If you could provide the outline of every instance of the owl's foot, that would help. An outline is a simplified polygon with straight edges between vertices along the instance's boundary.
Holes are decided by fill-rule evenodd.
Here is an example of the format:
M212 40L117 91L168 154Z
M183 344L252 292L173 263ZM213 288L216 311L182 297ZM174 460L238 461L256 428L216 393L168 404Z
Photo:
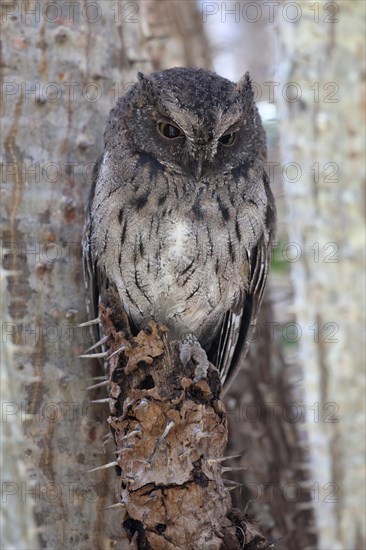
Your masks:
M209 362L206 353L195 336L193 334L189 334L180 342L180 359L185 367L191 359L196 363L194 383L202 379L206 377L209 366Z

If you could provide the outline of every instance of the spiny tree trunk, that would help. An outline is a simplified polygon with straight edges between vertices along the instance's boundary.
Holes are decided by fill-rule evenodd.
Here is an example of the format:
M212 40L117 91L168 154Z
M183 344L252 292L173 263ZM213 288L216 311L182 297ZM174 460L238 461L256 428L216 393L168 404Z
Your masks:
M317 550L365 548L364 452L365 448L363 425L365 409L364 378L364 318L360 307L364 302L364 285L360 283L364 256L364 188L365 166L363 157L365 129L364 68L365 2L351 1L321 3L297 2L298 21L295 25L279 15L278 22L281 52L279 107L283 163L300 166L299 179L286 186L289 211L289 233L295 260L291 264L295 294L295 311L302 334L299 343L299 356L303 370L306 397L307 429L309 440L310 487L313 494L316 528L319 538ZM291 81L292 89L286 87Z
M127 510L123 524L133 549L137 549L238 550L242 548L263 549L268 548L266 541L244 515L233 511L229 491L222 477L223 473L233 469L226 464L230 458L224 455L228 435L226 410L220 398L221 388L218 371L211 366L205 380L195 381L195 365L191 362L184 368L179 355L179 343L170 341L167 328L153 321L134 337L131 331L116 289L110 288L101 297L99 316L104 335L108 336L109 357L106 363L109 384L110 424L117 450L116 459L100 467L101 471L114 467L121 481L121 494L114 508Z

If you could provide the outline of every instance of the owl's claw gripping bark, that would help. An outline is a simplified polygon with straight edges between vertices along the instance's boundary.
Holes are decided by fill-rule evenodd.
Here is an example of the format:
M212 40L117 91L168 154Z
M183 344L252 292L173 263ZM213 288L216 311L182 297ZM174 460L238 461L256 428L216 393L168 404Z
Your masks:
M207 377L207 373L209 365L209 363L205 352L202 350L205 356L205 362L202 362L197 365L195 371L195 375L194 382L196 383L201 380Z
M209 366L209 362L206 353L194 335L189 334L181 341L180 348L180 359L185 367L191 359L196 363L195 375L194 382L197 382L202 379L206 377Z

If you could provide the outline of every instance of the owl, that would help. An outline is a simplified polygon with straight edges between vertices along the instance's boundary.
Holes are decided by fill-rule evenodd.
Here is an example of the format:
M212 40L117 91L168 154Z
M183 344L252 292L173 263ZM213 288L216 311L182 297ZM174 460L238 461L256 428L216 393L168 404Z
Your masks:
M140 330L152 319L167 325L172 339L180 341L182 363L192 360L196 363L196 378L204 377L209 361L217 367L223 384L228 385L245 354L265 288L275 224L275 205L265 170L266 154L266 137L255 102L250 78L248 73L236 84L208 70L178 67L146 75L138 73L138 81L112 108L104 135L105 147L94 168L92 187L87 208L83 242L85 272L92 310L97 315L99 293L113 284L119 300L133 327Z

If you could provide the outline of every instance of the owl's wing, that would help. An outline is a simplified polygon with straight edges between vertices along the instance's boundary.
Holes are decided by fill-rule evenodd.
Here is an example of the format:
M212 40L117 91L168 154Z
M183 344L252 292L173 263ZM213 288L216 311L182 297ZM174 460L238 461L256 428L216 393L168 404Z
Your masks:
M91 245L90 241L91 227L92 222L90 209L93 200L100 167L103 159L103 154L101 154L94 165L92 177L92 184L87 206L85 220L82 243L83 255L83 263L84 277L86 292L86 300L88 320L96 319L98 316L99 295L100 289L106 286L105 278L94 261L91 252ZM91 330L94 342L97 342L100 338L99 324L91 325Z
M247 250L247 257L249 265L249 275L248 288L240 297L236 304L226 313L221 329L216 357L216 365L220 373L221 381L226 390L234 378L246 354L255 325L258 313L262 300L266 283L271 255L271 246L274 238L276 219L276 214L273 196L269 187L269 180L265 173L264 180L268 203L266 217L266 231L252 250Z

